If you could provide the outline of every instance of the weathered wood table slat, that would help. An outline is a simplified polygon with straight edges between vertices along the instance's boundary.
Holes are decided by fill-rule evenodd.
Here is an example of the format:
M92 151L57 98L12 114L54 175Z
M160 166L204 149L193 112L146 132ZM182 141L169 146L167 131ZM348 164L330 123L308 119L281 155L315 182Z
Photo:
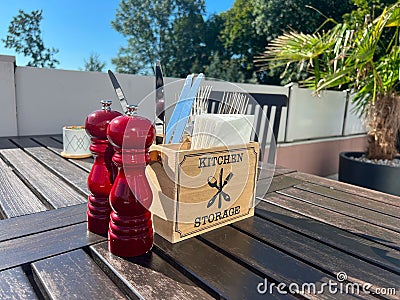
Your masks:
M22 148L35 159L40 162L44 164L46 168L57 174L59 177L67 179L72 186L80 191L84 194L88 194L88 190L86 182L87 178L87 172L76 166L72 164L65 164L65 159L59 155L44 148L39 144L33 140L28 138L17 138L12 140L15 144Z
M280 167L275 169L265 168L260 171L256 194L258 202L254 217L212 231L173 245L156 234L153 250L142 257L127 259L114 256L108 252L106 237L86 232L87 177L94 159L73 160L61 157L62 136L31 136L33 137L0 138L0 299L210 299L214 298L233 299L288 299L295 298L320 299L400 299L400 198ZM327 284L357 284L368 287L372 293L350 291L342 294L328 292ZM315 285L316 290L305 289L304 293L294 295L289 286L301 288L303 286ZM347 279L343 281L337 275L346 273ZM325 293L317 293L323 287Z

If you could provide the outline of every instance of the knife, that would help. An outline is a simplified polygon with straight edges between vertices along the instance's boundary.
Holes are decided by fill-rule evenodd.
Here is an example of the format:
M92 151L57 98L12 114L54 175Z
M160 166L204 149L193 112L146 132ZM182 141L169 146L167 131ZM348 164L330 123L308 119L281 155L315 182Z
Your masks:
M108 74L109 76L116 93L121 105L123 110L126 115L127 112L127 107L128 103L122 90L115 76L111 70L108 70Z
M171 143L178 143L181 141L184 131L185 128L193 106L194 101L204 76L201 72L195 80L188 93L182 102L182 106L180 114L179 121L176 126L174 134L172 138Z
M181 103L185 98L191 87L193 76L194 75L188 75L186 79L182 90L177 104L176 105L173 111L170 119L166 129L165 143L170 143L173 134L178 121L179 121L180 115L180 108L182 104Z
M195 99L197 93L204 76L201 72L197 77L192 86L191 83L194 75L189 75L187 78L179 100L173 112L170 123L168 124L167 131L167 137L165 141L167 143L179 143L182 138L183 133ZM176 118L172 118L175 114Z
M161 66L160 61L156 61L156 94L156 120L155 125L162 126L162 134L163 140L165 137L165 105L164 84L163 75Z

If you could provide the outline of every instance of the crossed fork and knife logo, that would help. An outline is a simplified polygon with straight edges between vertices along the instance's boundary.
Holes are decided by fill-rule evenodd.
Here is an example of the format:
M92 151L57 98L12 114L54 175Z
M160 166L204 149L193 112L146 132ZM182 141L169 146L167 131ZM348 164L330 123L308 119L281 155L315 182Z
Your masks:
M207 181L209 186L218 190L216 194L210 199L207 205L207 208L211 207L214 203L218 196L218 208L222 208L222 199L223 199L228 202L230 201L230 196L226 193L223 190L223 189L231 179L233 177L233 173L231 172L227 175L225 179L223 181L223 168L221 168L219 176L219 182L214 176L210 176Z

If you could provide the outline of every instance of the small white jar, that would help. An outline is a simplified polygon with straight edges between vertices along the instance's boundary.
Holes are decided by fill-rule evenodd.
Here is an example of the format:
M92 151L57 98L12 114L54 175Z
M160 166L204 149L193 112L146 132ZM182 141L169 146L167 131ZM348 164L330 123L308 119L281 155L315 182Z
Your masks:
M92 155L89 149L90 143L90 139L85 130L84 126L63 126L63 150L61 153L62 156L68 158L86 158Z

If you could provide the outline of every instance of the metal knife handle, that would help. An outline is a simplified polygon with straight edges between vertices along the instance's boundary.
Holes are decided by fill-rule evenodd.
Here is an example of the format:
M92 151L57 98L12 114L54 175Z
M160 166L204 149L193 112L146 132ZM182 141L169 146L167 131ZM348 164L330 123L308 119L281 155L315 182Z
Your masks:
M187 122L197 93L204 76L201 72L195 80L188 93L185 95L186 97L182 99L184 101L180 101L181 105L180 109L180 113L178 118L179 122L177 122L172 138L171 143L178 143L181 141Z
M162 70L161 65L159 61L157 61L156 64L156 115L164 124L165 118L165 114L164 110L165 108L164 87L164 83Z
M180 120L182 101L185 99L191 88L192 83L193 75L188 75L186 79L182 90L178 101L173 111L168 124L167 125L166 130L165 143L171 143L172 138L174 133L176 129L177 124Z

